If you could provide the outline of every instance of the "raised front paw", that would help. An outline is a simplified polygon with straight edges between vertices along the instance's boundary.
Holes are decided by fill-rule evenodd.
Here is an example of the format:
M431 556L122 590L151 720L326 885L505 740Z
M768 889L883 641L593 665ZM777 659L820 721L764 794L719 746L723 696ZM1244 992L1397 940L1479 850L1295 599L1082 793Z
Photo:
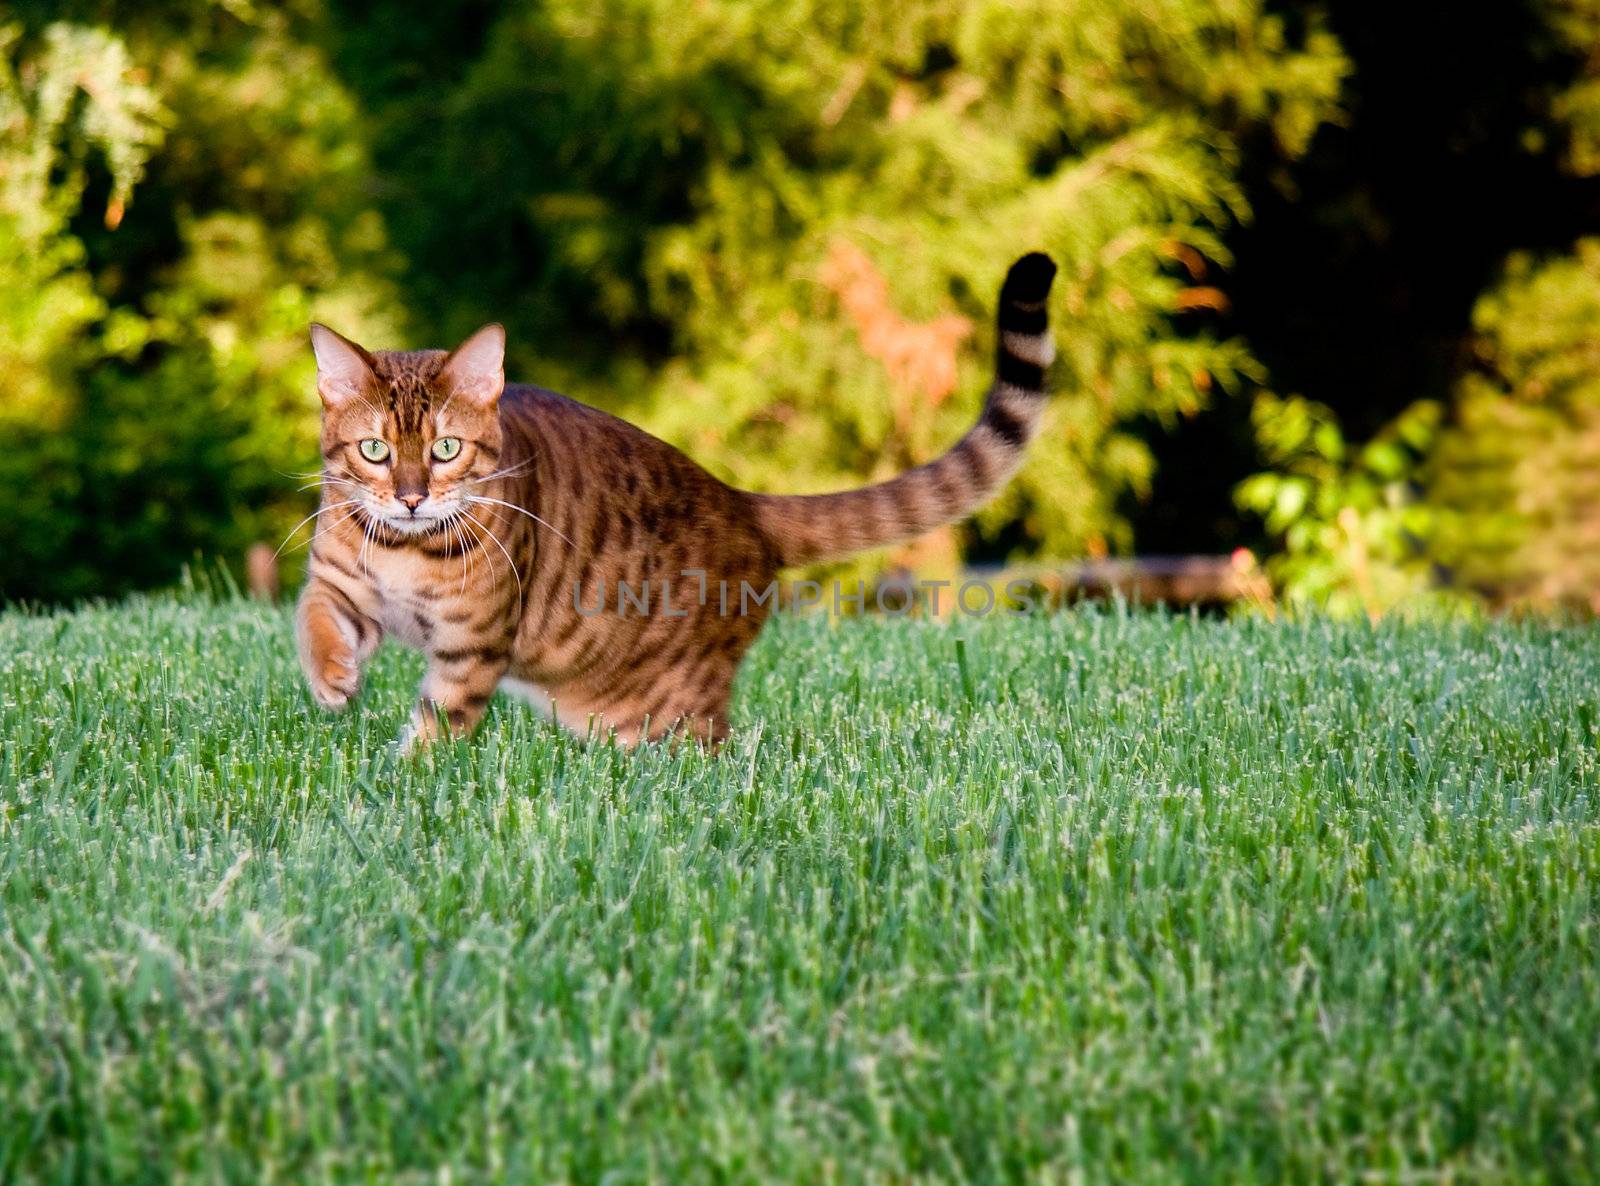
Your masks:
M308 666L308 681L313 697L320 706L330 711L341 711L358 690L360 673L352 653L347 651L321 657Z

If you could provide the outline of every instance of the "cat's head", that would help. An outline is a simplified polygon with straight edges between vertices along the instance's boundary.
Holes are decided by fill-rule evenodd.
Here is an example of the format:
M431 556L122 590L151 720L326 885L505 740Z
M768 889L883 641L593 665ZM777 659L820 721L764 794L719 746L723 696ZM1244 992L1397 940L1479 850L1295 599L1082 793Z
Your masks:
M503 437L497 408L504 385L504 329L497 324L481 328L454 351L371 352L322 325L313 324L310 335L317 362L317 388L323 404L321 446L332 502L354 501L354 509L401 535L423 536L443 529L452 518L471 511L471 498L491 493L480 482L498 469Z

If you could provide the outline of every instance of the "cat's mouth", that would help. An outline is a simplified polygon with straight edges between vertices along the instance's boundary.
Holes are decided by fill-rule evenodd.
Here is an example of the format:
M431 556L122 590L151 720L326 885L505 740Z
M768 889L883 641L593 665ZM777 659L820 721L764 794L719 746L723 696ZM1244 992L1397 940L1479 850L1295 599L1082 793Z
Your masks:
M441 529L446 525L446 517L400 515L383 517L381 521L384 526L400 534L413 536L418 535L425 535Z
M453 518L452 511L440 508L420 508L414 512L383 510L364 508L368 517L378 526L399 536L415 539L439 533L447 529Z

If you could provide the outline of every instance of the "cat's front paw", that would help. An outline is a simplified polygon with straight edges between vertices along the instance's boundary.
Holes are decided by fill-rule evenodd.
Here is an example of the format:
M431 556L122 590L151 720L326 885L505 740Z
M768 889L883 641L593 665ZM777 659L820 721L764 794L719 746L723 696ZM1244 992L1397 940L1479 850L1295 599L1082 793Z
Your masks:
M322 708L332 712L344 709L359 688L360 673L352 656L335 655L328 657L315 665L308 675L308 680L313 697Z

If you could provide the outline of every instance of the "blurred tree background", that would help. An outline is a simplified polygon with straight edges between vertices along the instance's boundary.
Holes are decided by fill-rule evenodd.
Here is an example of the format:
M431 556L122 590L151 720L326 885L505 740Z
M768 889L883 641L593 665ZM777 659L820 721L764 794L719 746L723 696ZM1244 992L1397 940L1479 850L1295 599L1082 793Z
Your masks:
M1566 559L1600 524L1595 482L1600 390L1583 365L1600 339L1600 248L1588 246L1600 166L1600 5L1551 0L1401 30L1368 0L1331 0L1320 7L1249 0L927 0L890 6L865 0L477 0L433 6L386 0L12 0L0 33L0 419L12 447L0 453L0 598L56 600L165 584L199 554L237 563L250 541L276 540L311 507L316 411L304 326L315 316L372 346L449 345L488 319L508 325L512 373L635 418L737 485L797 491L853 486L937 454L974 417L988 375L994 293L1009 259L1034 246L1057 255L1058 402L1019 482L977 521L896 558L922 567L1021 557L1265 547L1287 591L1373 612L1423 591L1457 587L1503 600L1585 601L1597 582Z

